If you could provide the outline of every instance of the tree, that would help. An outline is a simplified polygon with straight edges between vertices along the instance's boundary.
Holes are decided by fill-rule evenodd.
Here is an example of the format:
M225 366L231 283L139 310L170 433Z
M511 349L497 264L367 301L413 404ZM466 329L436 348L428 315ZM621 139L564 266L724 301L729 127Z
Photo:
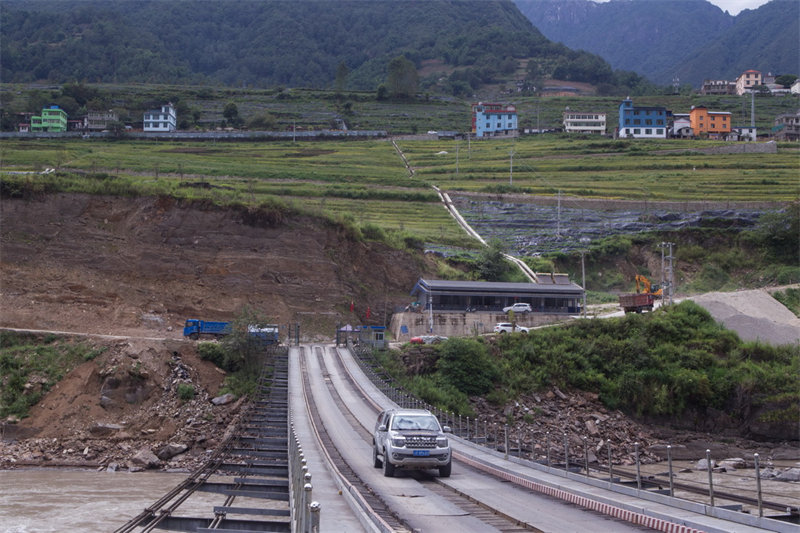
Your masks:
M416 68L414 64L404 56L399 56L389 61L386 85L390 97L395 98L409 98L414 96L418 89L419 80Z
M221 342L225 355L228 367L232 370L244 370L247 374L257 375L263 365L264 347L261 341L249 333L249 327L253 325L260 326L273 322L260 312L245 306L231 323L231 333L225 336Z
M798 75L788 74L783 74L775 78L775 83L781 85L786 88L790 87L798 78Z
M501 281L509 271L509 265L503 254L502 242L497 239L492 239L487 247L481 251L477 260L477 270L481 279L488 281Z
M240 124L241 120L239 116L238 108L235 103L230 102L225 105L223 112L223 115L230 124L235 126Z
M252 130L272 131L277 129L278 123L276 118L272 114L264 112L265 113L260 113L252 117L247 123L248 128Z
M445 381L467 395L480 395L489 392L501 377L499 370L490 355L487 346L481 341L468 338L453 338L442 345L439 352L440 356L437 362L437 367Z

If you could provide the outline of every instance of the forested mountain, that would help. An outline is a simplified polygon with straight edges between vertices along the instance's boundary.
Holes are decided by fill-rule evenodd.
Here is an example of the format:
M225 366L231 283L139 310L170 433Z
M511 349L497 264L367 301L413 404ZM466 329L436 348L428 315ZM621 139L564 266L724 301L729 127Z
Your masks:
M774 0L755 10L745 10L736 16L733 26L720 33L713 41L693 51L674 67L673 72L683 80L700 80L704 78L733 79L747 69L754 69L775 74L800 74L800 2L793 0Z
M590 0L514 0L520 9L546 37L575 49L586 50L604 57L615 69L633 70L660 84L667 84L677 77L681 82L699 86L705 78L733 79L746 69L754 69L776 73L796 73L800 59L798 32L800 16L800 3L795 0L773 0L756 10L746 10L734 17L705 0L613 0L601 4Z
M511 0L398 0L240 0L234 1L152 0L5 0L0 14L3 43L0 55L3 82L75 82L217 83L229 86L334 88L372 90L386 79L388 62L402 54L420 70L422 88L458 94L470 94L483 84L510 82L523 78L535 81L555 74L563 79L615 85L618 79L603 58L550 42L521 14ZM634 85L643 80L626 73L625 82Z

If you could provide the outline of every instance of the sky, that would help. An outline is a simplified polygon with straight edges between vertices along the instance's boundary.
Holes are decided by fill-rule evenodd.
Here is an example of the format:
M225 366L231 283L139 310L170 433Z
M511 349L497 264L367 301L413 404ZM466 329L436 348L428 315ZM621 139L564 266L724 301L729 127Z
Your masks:
M729 15L737 15L742 9L755 9L768 2L770 0L707 0L711 3L717 6L724 11L728 11ZM604 2L609 0L593 0L597 2ZM676 2L680 0L672 0Z
M724 11L728 11L732 15L737 15L742 9L755 9L768 2L768 0L708 0L713 4L719 7Z

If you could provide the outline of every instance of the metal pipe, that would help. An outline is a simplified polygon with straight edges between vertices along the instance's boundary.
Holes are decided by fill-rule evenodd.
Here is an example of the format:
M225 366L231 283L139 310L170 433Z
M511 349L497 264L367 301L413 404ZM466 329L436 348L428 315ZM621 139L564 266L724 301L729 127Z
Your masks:
M565 472L569 472L569 459L568 450L569 452L568 445L568 436L566 432L564 434L564 438L565 460Z
M612 453L611 444L609 440L607 443L608 462L609 476L609 482L613 484L613 470Z
M635 447L635 451L636 473L637 487L637 491L641 491L641 476L640 467L639 448L639 444L637 441L634 445Z
M508 424L505 424L504 429L504 459L508 460Z
M669 475L669 491L670 497L674 497L674 488L673 469L671 453L671 445L667 445L667 452Z
M763 517L762 496L761 481L760 477L759 454L755 452L754 457L754 461L755 473L757 489L757 495L758 509L759 517Z
M715 504L714 502L713 479L713 468L711 462L710 453L710 449L707 449L706 452L707 465L708 469L709 487L710 504L713 508Z

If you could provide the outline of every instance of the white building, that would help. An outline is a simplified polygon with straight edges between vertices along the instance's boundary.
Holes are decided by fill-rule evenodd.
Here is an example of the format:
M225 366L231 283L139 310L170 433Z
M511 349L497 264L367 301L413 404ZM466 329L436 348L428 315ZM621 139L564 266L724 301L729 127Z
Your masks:
M792 95L793 94L800 94L800 78L798 78L792 85L790 89Z
M563 114L563 124L565 132L596 134L604 135L606 132L606 113L572 111L567 107Z
M676 138L691 138L695 136L691 125L690 114L677 114L677 113L673 115L673 120L672 127L670 130L670 136Z
M168 103L167 105L163 105L160 110L152 110L144 112L143 123L143 132L170 132L176 130L176 113L172 104Z
M732 129L732 133L735 135L735 139L731 138L728 140L751 141L755 141L757 138L757 130L755 126L734 126Z
M760 71L750 69L742 73L736 80L736 95L742 95L748 92L751 92L753 87L763 85L762 74Z

